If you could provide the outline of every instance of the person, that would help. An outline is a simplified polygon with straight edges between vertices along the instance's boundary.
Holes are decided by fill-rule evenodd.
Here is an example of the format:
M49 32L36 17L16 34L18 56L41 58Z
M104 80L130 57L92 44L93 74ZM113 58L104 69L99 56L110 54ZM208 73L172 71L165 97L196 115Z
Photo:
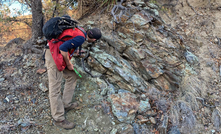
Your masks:
M62 71L59 71L52 57L52 55L49 49L46 50L45 54L45 58L48 75L49 83L49 95L51 111L51 114L55 122L55 125L61 127L65 129L71 129L75 127L75 125L73 122L69 122L64 116L65 112L75 108L78 106L78 102L72 103L72 99L74 92L76 84L77 78L77 74L73 71L74 69L73 65L69 59L68 53L71 49L75 49L82 45L85 41L90 42L95 42L95 41L100 39L102 35L100 30L98 28L94 28L88 30L79 36L77 36L72 39L65 41L59 48L62 55L66 64L66 68ZM64 77L65 81L65 86L63 91L63 95L61 95L61 90L62 76ZM86 39L81 35L85 35L86 33Z

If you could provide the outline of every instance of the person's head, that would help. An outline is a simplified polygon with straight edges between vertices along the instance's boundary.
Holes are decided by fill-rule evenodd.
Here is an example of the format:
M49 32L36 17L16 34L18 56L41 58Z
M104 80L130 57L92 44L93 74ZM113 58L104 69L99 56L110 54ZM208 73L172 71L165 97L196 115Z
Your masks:
M102 35L100 30L98 28L95 28L87 30L87 41L90 42L94 42L100 39Z

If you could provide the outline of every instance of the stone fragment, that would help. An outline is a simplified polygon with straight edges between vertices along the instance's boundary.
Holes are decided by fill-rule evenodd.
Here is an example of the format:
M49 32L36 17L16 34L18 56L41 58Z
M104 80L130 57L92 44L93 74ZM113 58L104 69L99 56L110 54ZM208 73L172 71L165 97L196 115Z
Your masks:
M125 43L127 47L132 47L136 45L136 43L133 39L129 38L128 38L123 41L124 43L124 45Z
M171 127L168 133L169 134L181 134L177 126L172 126L174 127Z
M134 130L135 134L151 134L152 133L148 127L148 125L144 123L144 124L133 123L132 125L133 125Z
M151 64L147 63L150 61L146 60L142 60L141 63L142 63L140 67L140 70L143 77L147 80L154 78L157 78L165 72L160 68L160 67L155 64Z
M156 124L156 122L155 118L151 117L149 118L151 122L151 123Z
M131 123L135 117L135 114L138 109L139 105L139 103L137 102L135 94L128 92L122 92L124 93L113 94L109 96L109 100L111 103L112 107L112 111L113 113L117 118L120 122L129 123ZM128 113L132 110L134 110L134 112L130 114Z
M118 133L121 134L134 134L134 130L132 126L129 124L122 123L122 124L117 125L116 128Z
M89 25L93 25L94 23L94 21L88 21L87 24Z
M149 103L149 99L144 100L146 101L141 100L139 105L138 112L139 113L141 114L146 112L146 111L151 109L151 107Z
M43 91L44 92L48 91L48 88L44 85L46 84L40 83L39 85L39 89Z
M100 65L101 63L105 68L112 69L114 65L116 65L120 67L122 67L122 66L115 57L109 54L102 51L95 47L93 47L93 51L95 52L90 52L91 56L93 56L99 63L100 61Z
M88 127L89 125L88 129L91 131L98 131L99 130L98 126L95 122L94 120L88 120Z
M143 26L147 24L151 21L152 21L153 18L152 17L147 15L147 14L144 13L146 12L138 12L140 13L136 13L135 16L134 14L130 20L132 21L128 21L128 24L132 23L137 27Z
M4 111L5 109L5 108L4 104L0 101L0 112Z
M188 51L186 51L184 55L185 55L187 62L188 62L193 65L198 63L198 58L192 53Z
M113 128L110 133L111 134L117 134L117 129Z
M132 47L129 47L124 53L132 60L137 61L141 60L142 56L142 54L143 56L144 58L144 54L143 54L142 53L141 51L136 49Z
M156 9L160 8L156 5L152 3L148 2L145 3L149 6L148 7L155 9Z
M44 68L40 69L38 69L37 72L37 74L42 74L46 72L46 69Z
M167 130L168 120L168 116L164 116L163 120L159 127L158 128L160 134L167 134Z
M154 30L150 28L145 32L145 35L149 41L156 42L158 42L158 39L155 32L153 32Z
M5 79L6 78L0 78L0 82L3 82Z
M103 74L104 73L108 70L101 65L103 64L101 64L97 61L95 61L97 60L92 57L89 57L88 60L87 64L88 62L88 66L89 64L91 68L92 67L95 71L99 71L98 72Z
M107 43L108 41L108 44L115 48L117 51L121 53L122 52L126 49L127 46L124 41L115 37L113 40L113 37L110 35L102 35L102 39L104 39Z
M172 90L170 91L174 90L172 89L170 83L164 78L166 77L161 76L156 79L152 80L152 81L157 88L161 90L168 91Z
M13 100L13 95L7 95L3 101L4 102L6 103L14 101Z
M135 5L140 6L144 6L145 4L146 3L142 0L134 0Z

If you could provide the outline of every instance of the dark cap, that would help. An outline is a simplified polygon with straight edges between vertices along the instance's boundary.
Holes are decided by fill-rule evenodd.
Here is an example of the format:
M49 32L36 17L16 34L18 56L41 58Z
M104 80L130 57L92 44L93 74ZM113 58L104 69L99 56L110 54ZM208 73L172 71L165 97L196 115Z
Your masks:
M72 18L68 15L64 15L61 17L64 17L68 19L70 19Z
M89 38L93 38L98 40L99 39L100 39L102 35L100 30L98 28L94 28L89 30L88 31L87 33Z

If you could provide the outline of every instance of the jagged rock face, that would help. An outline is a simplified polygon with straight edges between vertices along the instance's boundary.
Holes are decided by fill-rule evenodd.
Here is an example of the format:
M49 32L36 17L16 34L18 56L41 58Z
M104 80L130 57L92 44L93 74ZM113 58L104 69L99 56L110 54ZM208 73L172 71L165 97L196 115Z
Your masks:
M133 92L137 91L147 92L150 86L150 84L154 84L159 90L169 90L171 91L177 89L182 78L182 74L184 67L181 63L185 60L182 58L183 52L178 41L172 36L170 36L171 32L163 23L155 23L154 20L157 20L151 14L146 11L142 10L137 12L129 18L124 22L117 24L114 32L106 32L111 30L106 30L103 34L102 41L96 44L96 46L92 48L89 59L88 64L92 70L104 75L108 80L110 82L114 84L116 88L120 89L124 89Z
M167 133L169 115L166 114L169 108L170 108L167 100L161 96L167 96L167 92L173 92L178 90L184 74L185 66L187 63L184 57L185 52L182 43L182 38L168 27L164 23L155 13L151 12L150 13L151 7L148 6L149 10L133 10L131 16L123 15L123 17L118 19L117 23L110 20L105 21L107 27L103 28L102 39L92 47L87 60L86 69L90 68L92 75L97 76L98 73L101 77L95 80L101 89L100 95L107 96L111 106L111 110L113 114L120 123L133 125L132 131L139 133L145 131L147 132L152 128L144 123L158 124L160 133ZM185 53L186 57L192 65L197 63L197 58L189 53ZM155 105L161 114L158 114L160 121L154 118L157 113L153 111L153 105ZM113 128L112 133L118 132L121 130ZM140 124L133 123L136 119ZM81 73L84 73L82 69L78 68ZM112 29L111 25L114 25L114 29ZM176 133L180 133L178 129ZM80 66L78 63L76 67Z
M75 64L74 67L84 76L80 81L86 85L90 85L91 80L98 85L84 86L86 93L90 90L97 91L95 96L96 102L103 106L104 104L96 101L108 98L108 103L104 105L106 113L112 113L114 117L118 120L117 125L110 126L112 134L121 133L150 133L153 128L153 124L156 125L160 133L165 133L170 129L169 133L180 133L179 129L183 132L196 124L196 119L193 111L199 108L188 103L197 103L193 95L201 95L200 88L192 86L194 82L201 82L186 79L187 83L183 89L188 93L184 94L190 99L183 101L178 101L173 98L178 97L172 93L178 90L183 77L185 78L185 73L189 63L192 65L199 63L197 57L190 52L184 52L182 39L175 31L166 25L160 18L153 4L147 4L146 8L144 2L137 0L134 5L143 6L143 9L133 9L129 16L124 14L116 23L110 19L103 22L106 26L102 28L102 39L94 45L89 53L89 57L85 61L85 69L90 71L92 75L101 76L98 78L92 78L82 69L82 65L78 58L73 58ZM1 59L0 68L2 65L4 70L0 69L0 86L1 90L29 88L40 89L44 92L48 91L47 84L47 76L43 63L40 59L42 55L30 54L24 55L20 45L19 47L14 44L14 48L7 52L8 54L1 54ZM85 100L87 104L94 105L93 101L89 100L90 97L85 96ZM217 118L219 111L213 112L213 118ZM168 126L169 118L172 123L173 127L169 128ZM90 124L96 125L93 120L89 120ZM1 105L0 111L4 111L5 107ZM90 21L88 24L95 25L96 23ZM6 86L11 82L13 82L11 87ZM172 105L167 103L177 101ZM185 120L179 120L185 116ZM198 89L193 91L191 88ZM106 106L110 103L110 107ZM169 114L169 109L171 113ZM93 131L93 126L91 131ZM88 46L83 47L87 48Z

